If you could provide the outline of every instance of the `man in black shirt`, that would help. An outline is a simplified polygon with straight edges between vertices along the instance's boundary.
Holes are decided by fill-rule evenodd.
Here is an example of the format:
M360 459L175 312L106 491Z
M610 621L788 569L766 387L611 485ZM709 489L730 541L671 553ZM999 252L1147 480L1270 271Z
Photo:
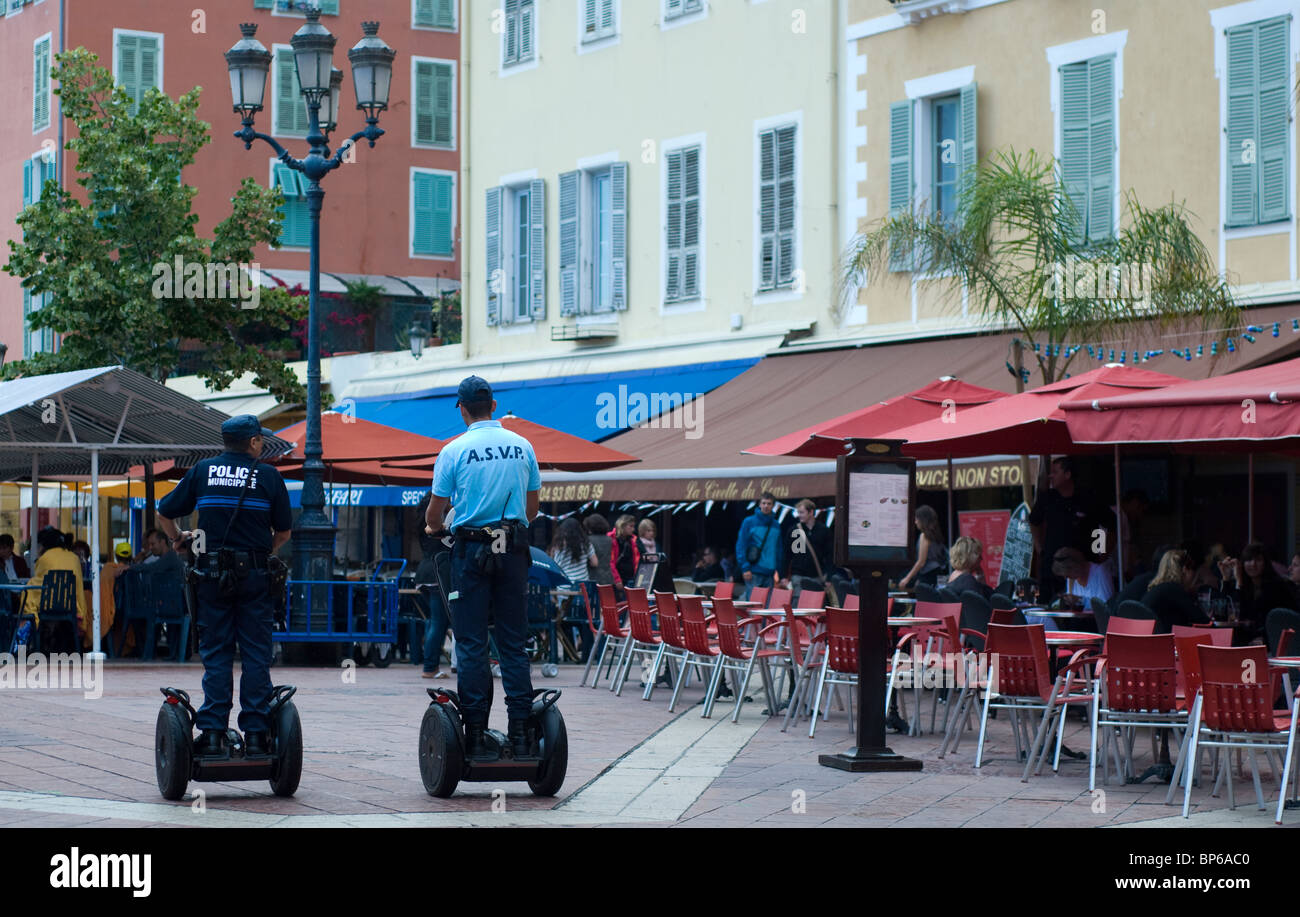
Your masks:
M1064 547L1074 548L1091 557L1092 532L1099 520L1090 495L1080 492L1075 483L1073 461L1067 456L1060 456L1053 461L1049 475L1050 490L1039 497L1029 516L1039 560L1041 599L1044 603L1048 602L1065 588L1065 581L1051 572L1052 559L1058 550Z
M833 550L830 530L817 520L816 507L812 500L804 498L796 506L797 521L789 533L790 544L787 576L791 581L792 597L796 604L803 589L825 590L825 578L833 561Z
M291 537L292 516L286 486L276 469L259 461L265 436L270 435L252 415L241 415L222 423L223 454L197 463L158 505L159 525L178 548L191 539L201 577L197 590L199 647L205 670L203 680L204 701L194 723L202 732L194 751L198 756L224 754L229 713L233 703L233 653L238 640L241 659L239 723L247 755L266 754L272 686L269 671L272 652L273 600L269 591L268 557ZM199 525L195 531L179 531L174 519L189 516L197 508Z

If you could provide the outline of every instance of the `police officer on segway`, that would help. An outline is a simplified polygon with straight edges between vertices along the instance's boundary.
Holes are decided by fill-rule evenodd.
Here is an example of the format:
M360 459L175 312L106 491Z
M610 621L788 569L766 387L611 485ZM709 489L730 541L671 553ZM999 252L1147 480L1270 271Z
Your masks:
M526 586L531 560L527 527L538 511L540 473L532 444L491 418L496 406L489 383L476 375L460 382L457 405L468 430L445 446L435 462L432 494L426 513L426 533L444 535L444 516L449 505L453 507L450 610L456 641L460 710L464 722L466 758L472 760L490 757L484 737L492 701L493 681L489 666L487 632L490 615L493 620L508 714L508 736L515 759L535 755L537 737L530 718L533 708L530 664L524 648L527 637Z
M287 489L277 469L258 461L263 449L263 437L271 435L253 415L240 415L223 422L221 431L225 452L192 467L174 490L158 503L159 525L178 549L191 543L195 558L199 651L205 668L202 685L205 700L194 721L201 734L193 752L197 756L227 754L227 725L233 701L233 655L238 641L241 660L239 729L244 735L245 756L267 755L272 684L269 672L272 653L273 597L283 596L284 565L273 553L291 537L292 517ZM175 521L198 510L198 529L179 532Z

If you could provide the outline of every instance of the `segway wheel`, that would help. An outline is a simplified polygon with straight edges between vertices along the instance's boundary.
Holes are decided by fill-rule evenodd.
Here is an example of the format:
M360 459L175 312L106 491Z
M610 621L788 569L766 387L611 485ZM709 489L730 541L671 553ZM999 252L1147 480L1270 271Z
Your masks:
M167 800L175 801L183 798L191 774L193 746L191 727L186 715L177 704L164 703L159 712L156 724L155 758L157 783L161 794Z
M274 795L290 798L296 792L301 778L303 749L300 717L294 704L286 700L275 713L275 733L274 737L276 756L274 776L269 782Z
M464 759L458 725L454 717L442 705L434 701L426 711L420 729L418 758L422 780L426 790L430 795L441 798L448 798L453 795L463 772Z
M534 795L547 797L554 796L562 786L567 772L568 749L567 744L567 733L563 718L556 706L552 705L542 714L541 731L541 745L542 763L539 768L537 778L527 782Z

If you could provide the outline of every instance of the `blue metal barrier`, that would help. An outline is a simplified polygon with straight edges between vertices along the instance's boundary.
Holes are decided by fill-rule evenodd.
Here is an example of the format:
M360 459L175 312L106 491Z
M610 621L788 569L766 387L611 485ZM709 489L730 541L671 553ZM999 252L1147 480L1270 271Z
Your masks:
M396 643L399 605L399 582L406 565L405 558L383 558L375 574L394 564L396 572L387 577L367 580L288 580L284 599L286 607L285 629L274 633L275 642L337 642Z

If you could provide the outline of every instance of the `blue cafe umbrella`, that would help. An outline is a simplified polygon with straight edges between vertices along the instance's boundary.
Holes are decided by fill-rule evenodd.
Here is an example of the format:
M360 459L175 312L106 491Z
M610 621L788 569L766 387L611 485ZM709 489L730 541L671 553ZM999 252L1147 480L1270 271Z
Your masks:
M571 581L563 572L551 557L537 547L530 547L531 561L528 579L532 582L536 582L549 588L553 588L560 585L571 585Z

